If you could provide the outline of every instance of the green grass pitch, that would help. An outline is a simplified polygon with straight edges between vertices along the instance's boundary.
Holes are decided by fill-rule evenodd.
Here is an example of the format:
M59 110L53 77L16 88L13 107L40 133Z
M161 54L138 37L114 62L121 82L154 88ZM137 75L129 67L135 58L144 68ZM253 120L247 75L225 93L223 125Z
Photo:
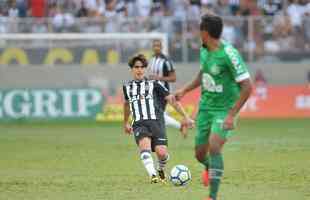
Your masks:
M175 187L170 184L166 185L161 184L151 185L144 169L139 159L137 148L132 137L124 135L121 124L117 123L69 123L9 123L0 125L0 200L103 200L123 200L127 199L140 200L203 200L208 194L208 190L200 183L200 176L202 167L193 157L193 139L195 130L190 131L190 136L184 140L176 130L168 129L169 147L171 158L168 169L177 164L184 164L191 170L193 179L187 187ZM224 151L225 167L224 177L220 191L220 200L310 200L310 122L308 118L300 120L240 120L238 132L225 147Z

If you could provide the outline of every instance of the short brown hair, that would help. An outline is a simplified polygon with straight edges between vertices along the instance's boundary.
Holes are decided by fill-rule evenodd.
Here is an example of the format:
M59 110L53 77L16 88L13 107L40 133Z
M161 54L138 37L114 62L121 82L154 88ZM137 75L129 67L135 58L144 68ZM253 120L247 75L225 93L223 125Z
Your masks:
M148 64L147 60L143 54L140 54L136 55L129 59L129 60L128 64L130 68L134 68L133 67L136 61L141 61L144 67L146 68L148 65Z

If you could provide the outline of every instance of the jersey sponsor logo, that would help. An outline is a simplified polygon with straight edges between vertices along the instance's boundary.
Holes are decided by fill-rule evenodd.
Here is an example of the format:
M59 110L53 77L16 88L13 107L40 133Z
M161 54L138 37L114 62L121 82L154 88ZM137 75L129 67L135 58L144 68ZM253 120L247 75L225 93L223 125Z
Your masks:
M215 64L211 66L210 70L211 74L216 75L220 74L220 67L217 65Z
M132 96L130 100L129 101L130 103L141 100L146 99L152 99L153 97L153 95L152 94L144 95L139 94L137 95Z
M219 84L220 85L216 85L215 81L212 77L212 76L207 73L204 73L202 78L203 80L202 79L204 89L210 92L222 93L223 91L223 85Z

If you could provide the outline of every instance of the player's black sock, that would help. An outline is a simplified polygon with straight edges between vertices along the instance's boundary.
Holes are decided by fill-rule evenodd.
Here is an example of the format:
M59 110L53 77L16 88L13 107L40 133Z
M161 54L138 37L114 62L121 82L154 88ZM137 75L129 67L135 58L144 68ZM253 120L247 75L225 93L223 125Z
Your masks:
M169 154L168 155L167 153L165 158L161 160L162 159L158 159L158 170L164 170L164 169L166 165L169 160L170 157Z

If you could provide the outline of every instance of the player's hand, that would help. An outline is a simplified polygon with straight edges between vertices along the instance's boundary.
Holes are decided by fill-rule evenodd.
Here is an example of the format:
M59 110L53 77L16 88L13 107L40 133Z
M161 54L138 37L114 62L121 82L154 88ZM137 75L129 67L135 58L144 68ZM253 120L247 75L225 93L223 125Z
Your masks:
M174 95L176 99L176 100L180 101L178 100L182 100L181 99L185 94L184 90L180 89L178 91L177 89L175 93L174 94Z
M132 127L129 123L125 123L124 126L124 130L125 134L129 134L128 135L132 134Z
M228 114L223 124L223 129L226 130L233 130L234 128L234 116L230 114Z
M189 128L193 128L195 125L194 119L193 121L192 119L188 117L189 118L183 118L185 119L181 122L181 126L180 131L183 137L186 138L188 134L188 130Z
M193 119L189 118L188 118L187 122L188 120L187 124L188 122L188 127L191 129L195 127L195 121Z
M151 74L150 76L149 74L149 79L154 80L160 80L161 77L157 75L153 74Z

